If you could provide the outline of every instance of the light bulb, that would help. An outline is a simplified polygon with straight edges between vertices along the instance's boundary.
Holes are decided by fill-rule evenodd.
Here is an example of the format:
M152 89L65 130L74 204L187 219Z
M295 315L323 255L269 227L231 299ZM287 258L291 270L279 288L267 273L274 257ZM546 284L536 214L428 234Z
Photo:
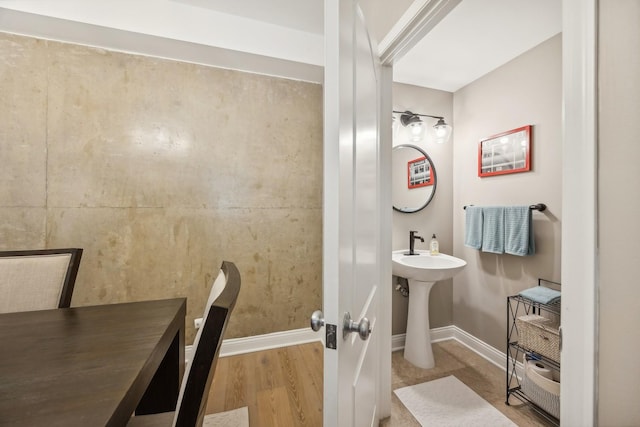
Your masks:
M451 126L445 123L444 119L440 118L437 123L432 127L434 128L435 140L436 143L441 144L447 142L450 137L451 133Z
M423 126L423 122L419 121L420 122L414 122L410 124L411 138L412 141L416 142L421 140L422 138L423 133L424 129Z

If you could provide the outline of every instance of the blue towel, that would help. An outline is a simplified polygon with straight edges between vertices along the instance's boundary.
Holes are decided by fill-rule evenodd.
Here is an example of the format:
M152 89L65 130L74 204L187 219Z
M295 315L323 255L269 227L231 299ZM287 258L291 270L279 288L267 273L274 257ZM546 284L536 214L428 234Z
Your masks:
M553 304L559 302L561 298L561 292L542 286L534 286L536 287L528 288L518 293L522 296L535 302L545 304Z
M532 220L532 213L528 206L510 206L504 208L504 237L505 241L504 245L505 253L514 255L523 256L531 255L535 254L535 247Z
M483 226L482 247L482 251L500 254L504 253L504 208L496 206L494 207L483 207Z
M474 249L481 249L482 245L483 223L483 212L482 207L468 206L466 207L465 222L465 238L464 243L465 245Z

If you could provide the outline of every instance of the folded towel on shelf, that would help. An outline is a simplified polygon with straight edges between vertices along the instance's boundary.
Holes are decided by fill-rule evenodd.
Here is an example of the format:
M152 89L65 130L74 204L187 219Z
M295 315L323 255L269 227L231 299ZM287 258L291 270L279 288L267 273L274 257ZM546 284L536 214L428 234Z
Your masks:
M535 245L534 240L531 209L527 206L508 206L504 208L504 247L505 253L521 256L526 256L535 254Z
M519 295L523 297L539 303L546 304L554 304L560 301L561 297L561 292L556 290L551 289L543 286L534 286L536 287L529 288L519 292Z
M465 234L464 245L476 249L481 249L482 245L483 225L483 210L481 207L471 206L467 206L465 214Z
M504 243L505 239L504 230L504 207L495 206L482 208L483 220L482 251L500 254L504 253Z

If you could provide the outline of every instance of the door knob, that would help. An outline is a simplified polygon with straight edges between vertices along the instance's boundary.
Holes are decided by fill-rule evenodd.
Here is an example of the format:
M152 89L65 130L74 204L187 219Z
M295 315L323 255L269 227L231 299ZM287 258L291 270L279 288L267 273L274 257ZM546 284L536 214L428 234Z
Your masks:
M317 332L318 331L319 331L321 327L325 325L325 322L323 312L319 310L317 310L312 313L310 321L310 325L312 330Z
M368 319L364 317L358 322L353 321L349 312L346 312L344 316L343 327L343 340L352 332L357 332L362 340L367 340L371 332L370 323Z

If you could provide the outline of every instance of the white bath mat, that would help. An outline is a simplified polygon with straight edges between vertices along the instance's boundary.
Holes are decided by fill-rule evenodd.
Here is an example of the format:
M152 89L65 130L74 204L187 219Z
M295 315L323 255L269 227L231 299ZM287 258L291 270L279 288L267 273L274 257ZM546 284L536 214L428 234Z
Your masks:
M395 390L394 392L411 413L422 426L435 427L443 427L447 426L456 427L470 426L477 427L483 426L490 427L517 427L514 423L458 379L453 376L443 378Z
M209 414L204 417L203 427L249 427L249 423L248 406L236 409L219 413Z

